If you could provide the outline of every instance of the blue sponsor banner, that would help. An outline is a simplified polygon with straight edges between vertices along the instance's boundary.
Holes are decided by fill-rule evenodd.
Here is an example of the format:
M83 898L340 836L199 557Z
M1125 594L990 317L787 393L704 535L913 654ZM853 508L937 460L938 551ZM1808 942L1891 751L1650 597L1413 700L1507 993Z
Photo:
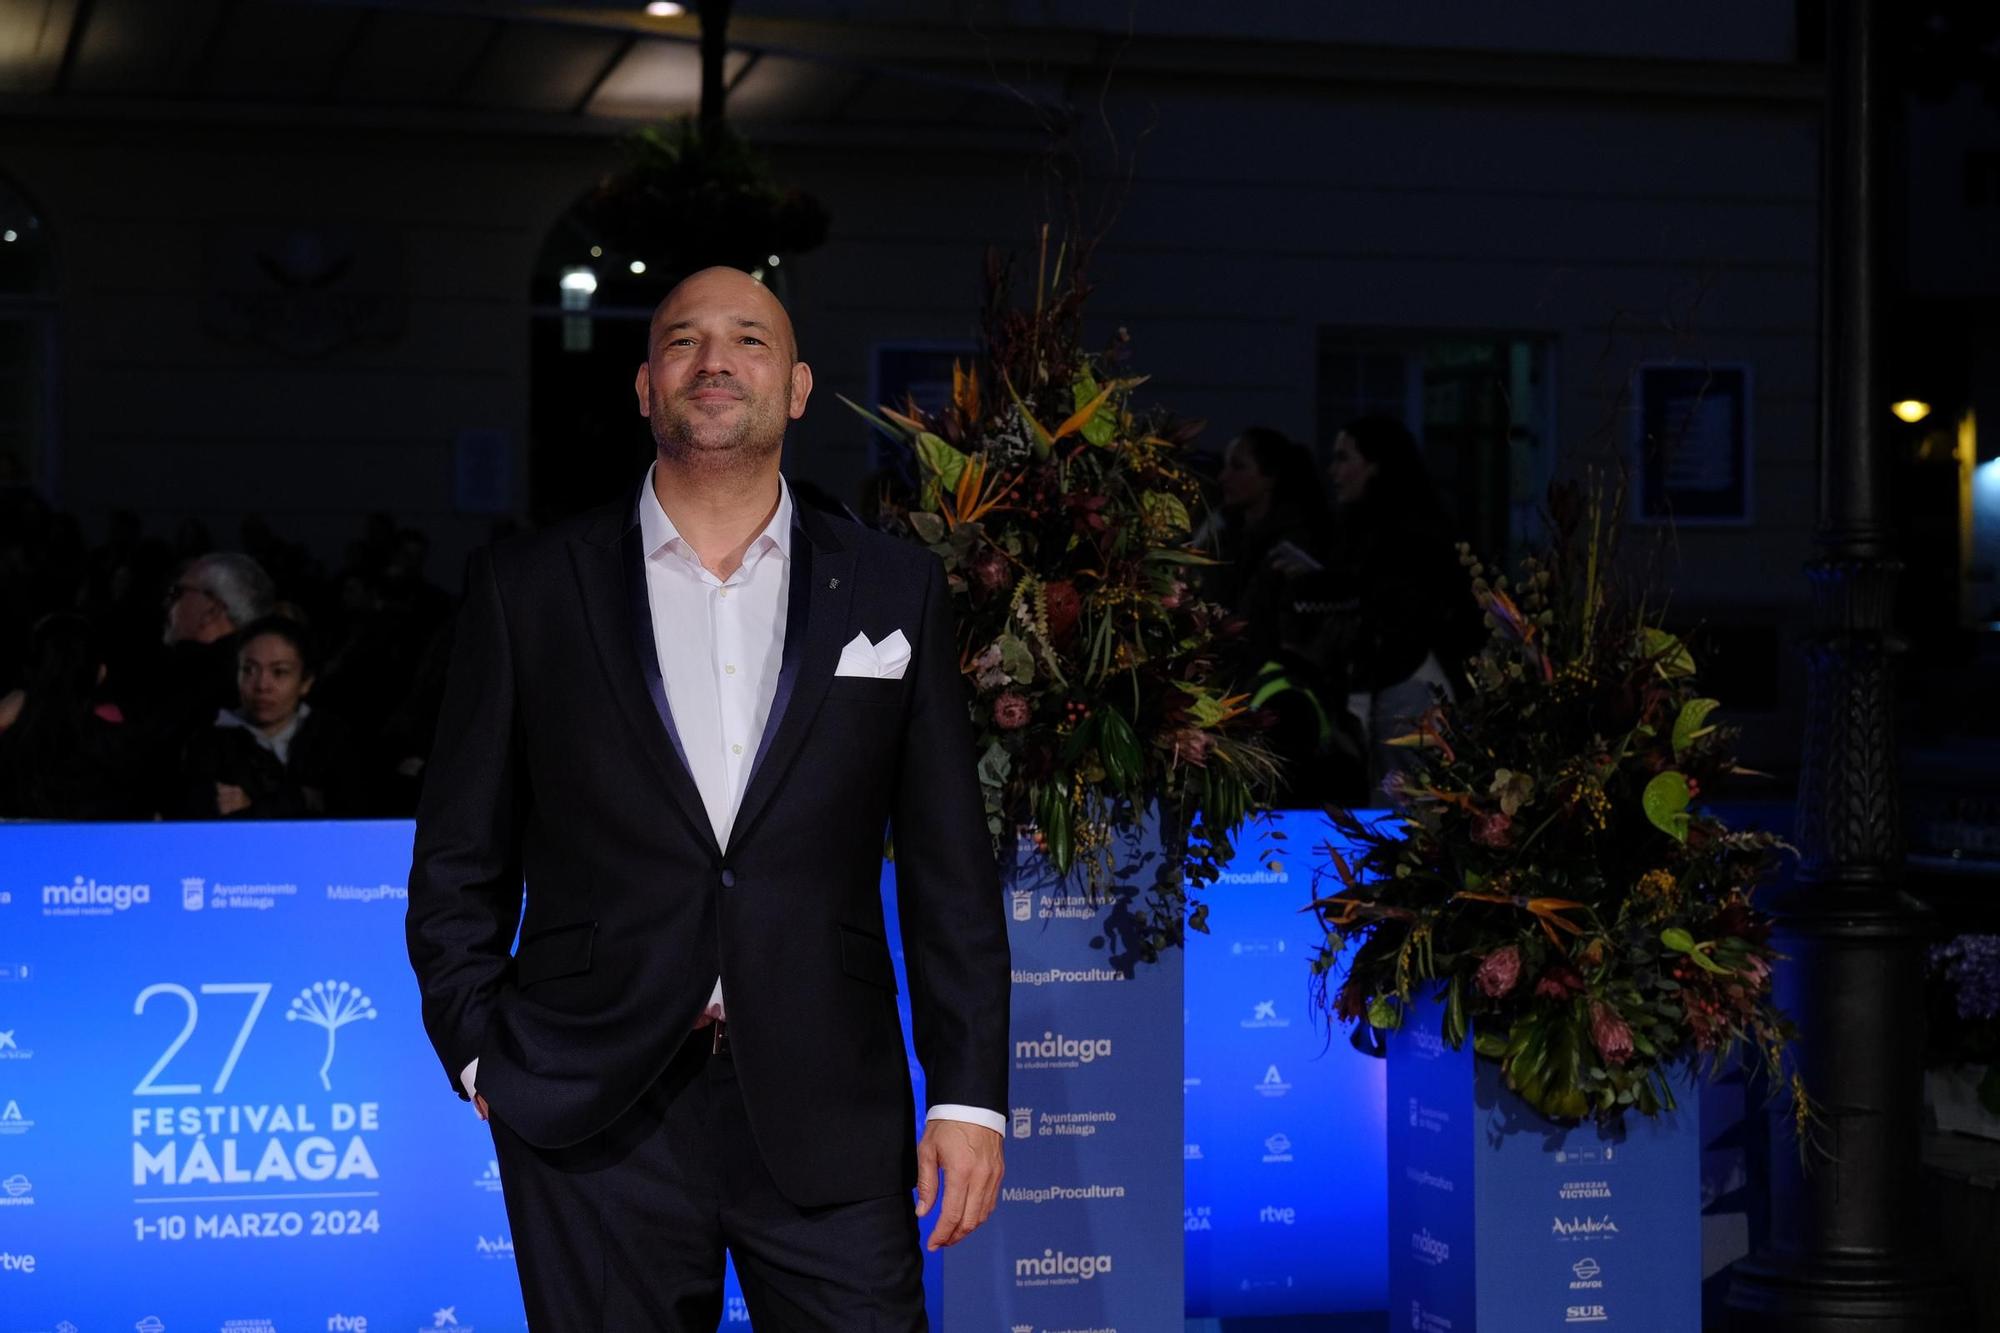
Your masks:
M518 1330L526 1327L488 1131L451 1092L424 1038L402 941L410 825L386 823L0 827L0 1333L72 1333L76 1330ZM1121 910L1095 911L1024 870L1008 888L1016 972L1006 1195L986 1230L926 1264L934 1327L1149 1330L1179 1326L1184 1238L1195 1261L1185 1283L1214 1312L1363 1308L1381 1287L1381 1066L1324 1039L1304 1008L1311 919L1297 914L1310 875L1270 869L1268 838L1248 837L1237 868L1211 892L1217 934L1192 938L1186 995L1179 952L1127 976L1113 960L1129 942ZM1299 814L1286 864L1306 862L1324 821ZM732 1275L723 1327L749 1327ZM899 970L893 867L884 866L884 891Z
M1185 1017L1185 1229L1188 1315L1220 1317L1379 1310L1386 1303L1384 1062L1355 1052L1338 1029L1331 1033L1309 1005L1310 963L1323 937L1311 912L1313 868L1335 833L1318 813L1286 812L1243 830L1234 862L1206 892L1211 933L1188 936Z
M407 823L331 825L8 826L0 836L0 952L13 967L0 986L0 1025L31 1058L0 1064L0 1172L33 1206L0 1208L0 1250L15 1268L0 1275L0 1329L13 1333L82 1329L203 1330L518 1330L525 1326L490 1137L468 1108L454 1099L421 1031L415 985L400 945L411 830Z
M1007 1171L999 1204L985 1227L947 1253L943 1267L943 1328L970 1330L1091 1330L1096 1333L1135 1333L1179 1327L1183 1318L1182 1181L1176 1166L1182 1140L1180 1089L1183 954L1169 949L1158 962L1132 967L1119 962L1130 943L1128 906L1117 901L1100 906L1050 880L1035 857L1025 855L1007 887L1013 970ZM1119 863L1139 867L1154 855L1144 833L1124 840Z
M1391 1318L1419 1333L1512 1333L1567 1328L1692 1333L1701 1327L1700 1093L1685 1070L1674 1081L1679 1110L1654 1118L1628 1114L1621 1131L1609 1132L1590 1121L1569 1129L1541 1118L1503 1086L1497 1065L1442 1042L1440 1007L1429 1003L1413 1009L1403 1029L1391 1037L1388 1077L1389 1287Z

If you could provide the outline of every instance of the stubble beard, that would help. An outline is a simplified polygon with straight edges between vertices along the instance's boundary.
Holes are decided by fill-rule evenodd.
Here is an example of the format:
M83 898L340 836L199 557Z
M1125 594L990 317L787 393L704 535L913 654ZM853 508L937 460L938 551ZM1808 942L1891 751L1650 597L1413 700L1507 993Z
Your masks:
M737 423L719 430L699 416L698 410L684 402L666 400L655 382L649 424L660 458L676 466L719 477L748 477L758 472L781 451L786 419L770 411L768 405L753 397L744 396Z

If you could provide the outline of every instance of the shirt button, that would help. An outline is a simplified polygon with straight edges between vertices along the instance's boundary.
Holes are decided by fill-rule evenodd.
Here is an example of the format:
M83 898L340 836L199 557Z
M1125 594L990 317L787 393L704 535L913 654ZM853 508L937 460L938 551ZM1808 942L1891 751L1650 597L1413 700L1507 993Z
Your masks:
M737 668L732 664L726 664L724 667L725 674L730 675L735 675Z
M718 589L718 597L726 599L729 594L729 590L726 586Z
M743 748L741 744L732 744L731 749L733 754L739 755L743 752Z
M729 868L724 868L721 872L720 883L725 888L733 888L736 881L733 870Z

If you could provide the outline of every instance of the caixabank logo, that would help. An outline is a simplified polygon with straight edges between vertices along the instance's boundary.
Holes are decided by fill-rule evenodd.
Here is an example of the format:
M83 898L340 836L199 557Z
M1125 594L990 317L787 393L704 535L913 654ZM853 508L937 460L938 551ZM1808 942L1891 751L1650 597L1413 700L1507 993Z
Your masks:
M420 1324L415 1333L435 1333L439 1330L456 1330L456 1333L476 1333L474 1325L463 1321L459 1318L456 1305L444 1305L436 1308L432 1313L430 1324Z
M45 885L40 888L43 917L111 917L151 903L151 886L146 883L104 883L78 874L70 884Z
M32 1060L35 1052L32 1047L24 1044L17 1028L0 1029L0 1062Z

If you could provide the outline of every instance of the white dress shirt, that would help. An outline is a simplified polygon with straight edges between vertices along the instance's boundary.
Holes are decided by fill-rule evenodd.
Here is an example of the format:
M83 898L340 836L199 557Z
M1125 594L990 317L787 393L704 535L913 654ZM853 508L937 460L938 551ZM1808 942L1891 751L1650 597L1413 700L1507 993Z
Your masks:
M773 702L782 663L790 582L793 502L782 476L775 513L749 546L739 567L723 580L705 567L658 502L649 468L638 502L648 599L663 685L681 746L718 844L726 847ZM940 1103L929 1108L927 1119L962 1120L1005 1134L1006 1118L995 1110ZM718 976L698 1027L726 1017L722 978ZM475 1059L461 1077L471 1093L478 1065Z

